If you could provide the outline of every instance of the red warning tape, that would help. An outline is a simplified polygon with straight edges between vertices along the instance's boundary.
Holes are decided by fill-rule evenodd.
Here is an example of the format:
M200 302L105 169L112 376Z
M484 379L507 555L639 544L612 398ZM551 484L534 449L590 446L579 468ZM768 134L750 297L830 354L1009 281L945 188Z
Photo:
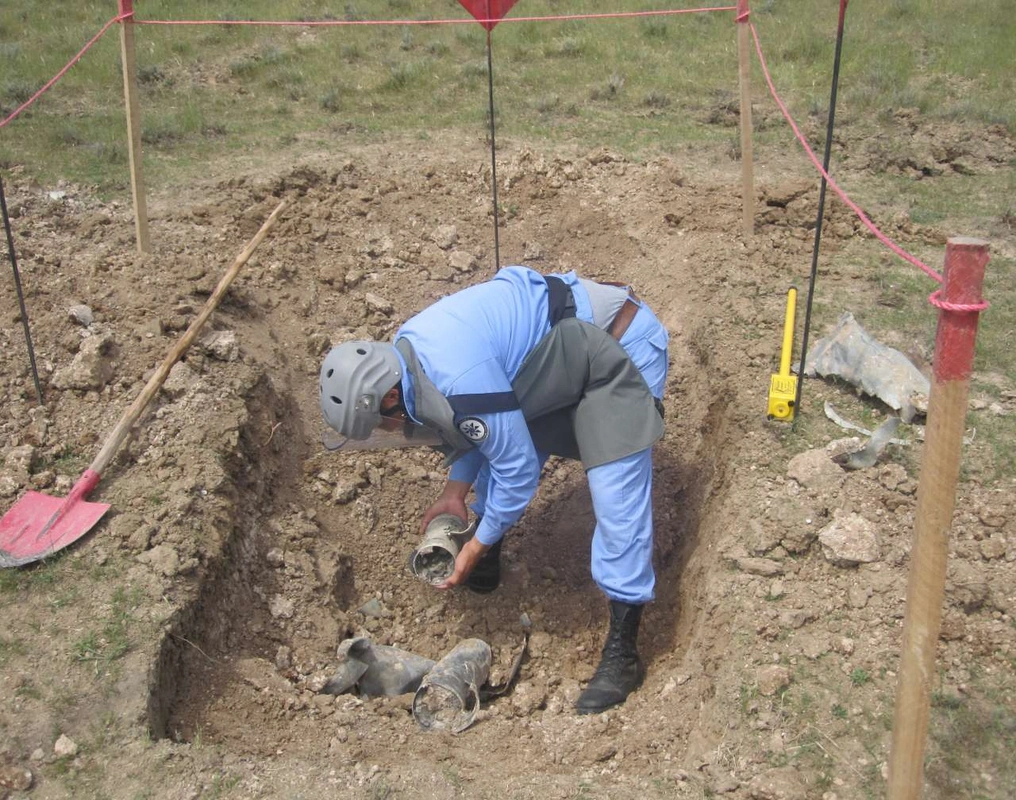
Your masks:
M143 25L240 26L336 27L349 26L419 26L481 23L485 27L500 23L504 23L616 19L674 15L692 13L736 11L736 6L722 6L649 11L541 16L513 17L482 19L472 17L425 20L395 19L391 20L318 20L296 21L220 20L134 20L134 24Z

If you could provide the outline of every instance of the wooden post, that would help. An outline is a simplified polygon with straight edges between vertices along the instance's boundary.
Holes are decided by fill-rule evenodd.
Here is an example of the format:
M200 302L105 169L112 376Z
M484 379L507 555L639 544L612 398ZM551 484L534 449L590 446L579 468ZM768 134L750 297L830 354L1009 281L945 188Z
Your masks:
M939 637L947 567L948 535L953 515L979 312L949 308L956 305L981 306L983 277L988 257L988 244L981 240L955 237L947 242L942 290L934 295L940 308L924 450L921 467L907 594L889 770L888 800L917 800L922 795L924 754L930 711L930 694L935 675L936 648Z
M740 133L742 173L743 223L744 236L752 237L754 230L754 204L751 103L750 88L750 74L751 70L749 16L748 0L737 0L736 20L739 67L740 111Z
M128 15L120 22L121 36L121 51L128 138L129 164L138 253L150 253L150 243L145 188L142 171L141 142L141 129L137 82L133 19L133 0L118 0L120 16Z

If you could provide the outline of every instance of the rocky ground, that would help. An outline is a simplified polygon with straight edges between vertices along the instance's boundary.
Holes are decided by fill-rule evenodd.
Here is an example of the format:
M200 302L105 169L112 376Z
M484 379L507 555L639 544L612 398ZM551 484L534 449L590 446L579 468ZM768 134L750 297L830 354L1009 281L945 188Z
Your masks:
M577 718L570 707L597 663L606 607L587 573L592 512L580 468L550 462L537 499L506 540L504 584L491 596L436 592L405 569L421 513L443 484L440 460L427 450L336 455L323 451L315 385L323 352L347 338L386 338L408 316L448 292L493 274L489 170L478 142L414 143L348 147L151 198L153 253L136 255L129 205L100 202L85 186L38 186L15 170L5 181L45 402L37 403L14 288L0 296L4 413L0 426L0 495L5 509L30 488L64 496L248 240L284 196L292 201L92 493L113 508L87 537L42 565L0 572L0 794L21 798L405 797L841 799L883 795L921 448L921 419L869 469L845 472L830 456L861 443L823 417L823 402L876 425L890 410L838 383L808 381L801 431L764 418L769 377L777 366L787 284L807 279L818 187L807 171L761 163L758 225L750 242L741 237L737 163L686 158L635 163L606 150L545 152L507 144L499 154L501 262L630 281L672 331L667 426L655 463L657 601L646 612L640 643L649 669L646 684L619 709ZM984 482L967 476L958 495L929 747L926 797L1010 797L1015 776L1006 762L1016 733L1016 543L1014 478ZM492 681L502 680L523 642L523 618L531 623L528 653L512 693L484 704L473 727L457 735L420 731L406 697L372 698L322 693L341 641L357 634L437 660L465 638L481 638L493 649ZM991 170L1013 157L1013 142L997 130L960 153L936 141L889 160L876 137L857 142L854 170ZM862 265L874 248L850 213L836 202L827 209L823 262L859 320L877 296L877 278ZM913 224L902 209L885 208L875 217L906 245L942 244L946 232ZM996 375L1001 400L973 397L971 416L1013 413L1013 376Z

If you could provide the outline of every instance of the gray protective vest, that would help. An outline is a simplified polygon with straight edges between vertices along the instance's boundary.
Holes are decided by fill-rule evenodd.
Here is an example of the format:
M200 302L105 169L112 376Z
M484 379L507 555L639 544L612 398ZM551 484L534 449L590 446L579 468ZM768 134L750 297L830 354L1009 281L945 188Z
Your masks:
M663 419L645 380L620 344L610 335L593 325L574 318L567 318L556 324L527 357L512 384L537 449L559 456L581 460L586 469L608 463L648 448L663 436Z
M439 448L444 453L449 464L466 453L473 445L459 431L455 424L455 414L448 400L426 375L410 342L403 337L394 344L396 348L406 361L407 367L412 377L415 391L415 411L414 416L430 429L436 431L444 442L444 446Z
M572 317L560 320L527 356L512 386L537 450L566 458L581 460L587 470L649 448L663 436L663 421L655 400L640 372L615 339L595 326ZM463 416L425 375L410 342L401 338L395 345L405 359L414 382L416 406L414 415L424 424L438 432L448 447L442 448L450 464L473 446L456 428L457 418ZM477 406L474 394L469 412L506 411L502 398L488 410Z

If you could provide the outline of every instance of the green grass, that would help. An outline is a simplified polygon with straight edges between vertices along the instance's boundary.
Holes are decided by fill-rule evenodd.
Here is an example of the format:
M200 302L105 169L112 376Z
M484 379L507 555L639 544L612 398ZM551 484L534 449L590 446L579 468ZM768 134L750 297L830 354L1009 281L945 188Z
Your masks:
M69 446L65 445L58 455L55 455L48 465L61 474L76 478L89 464L90 456L78 452Z
M1003 693L981 686L963 695L935 695L932 699L929 758L926 768L927 782L946 796L978 798L1016 796L1016 768L1011 757L1011 745L1016 733L1016 710ZM990 775L990 783L985 781L984 774Z
M5 636L0 636L0 668L13 656L24 655L27 651L25 644L21 639L13 638L9 638Z
M31 566L15 569L0 570L0 596L11 594L21 591L35 591L48 592L59 582L61 575L65 574L65 569L59 560L53 561L43 561Z
M207 163L229 153L271 149L304 135L334 146L336 116L359 136L479 129L486 119L486 37L479 24L318 27L135 26L146 174L155 183L173 183L201 173ZM506 22L495 29L492 46L499 135L613 146L636 156L672 151L690 143L725 141L731 128L707 122L717 107L737 101L736 30L730 12L621 19ZM1014 127L1009 50L1016 24L1001 0L972 4L958 1L901 0L848 11L841 77L841 119L916 107L934 119ZM115 26L27 113L0 132L0 163L20 163L44 179L63 177L99 185L104 191L122 193L127 185L118 32ZM0 112L5 116L57 72L115 11L105 0L41 4L27 0L8 0L0 9ZM828 99L836 20L836 4L805 0L794 5L763 3L752 15L778 87L798 119L824 112ZM362 0L339 13L334 4L293 0L201 3L196 0L152 0L137 9L139 19L393 20L462 19L464 10L447 0ZM525 17L605 12L599 0L576 0L564 8L555 0L526 0ZM759 146L788 147L788 130L780 123L758 131ZM609 10L621 12L673 7L643 0L612 0ZM772 109L756 62L753 75L755 103Z
M140 592L136 589L129 592L119 585L111 596L109 613L102 622L102 627L85 633L71 645L71 655L75 661L94 664L95 675L105 675L109 673L114 662L126 655L132 647L132 641L130 636L131 614L140 601Z
M820 662L797 665L791 686L775 697L761 697L747 684L741 685L739 703L742 714L765 713L776 715L785 745L766 752L766 762L771 768L794 767L809 775L815 790L826 790L834 787L834 776L840 776L849 784L854 784L862 797L877 797L884 787L876 764L883 758L881 740L885 727L879 724L879 709L884 706L883 689L867 685L867 673L856 668L846 679L838 669L829 669L831 664ZM859 750L866 754L871 771L861 770L855 763ZM865 680L858 682L857 675L865 674Z
M231 790L239 784L240 780L239 776L226 774L216 773L213 778L205 796L211 800L228 796ZM379 799L387 795L376 795Z

